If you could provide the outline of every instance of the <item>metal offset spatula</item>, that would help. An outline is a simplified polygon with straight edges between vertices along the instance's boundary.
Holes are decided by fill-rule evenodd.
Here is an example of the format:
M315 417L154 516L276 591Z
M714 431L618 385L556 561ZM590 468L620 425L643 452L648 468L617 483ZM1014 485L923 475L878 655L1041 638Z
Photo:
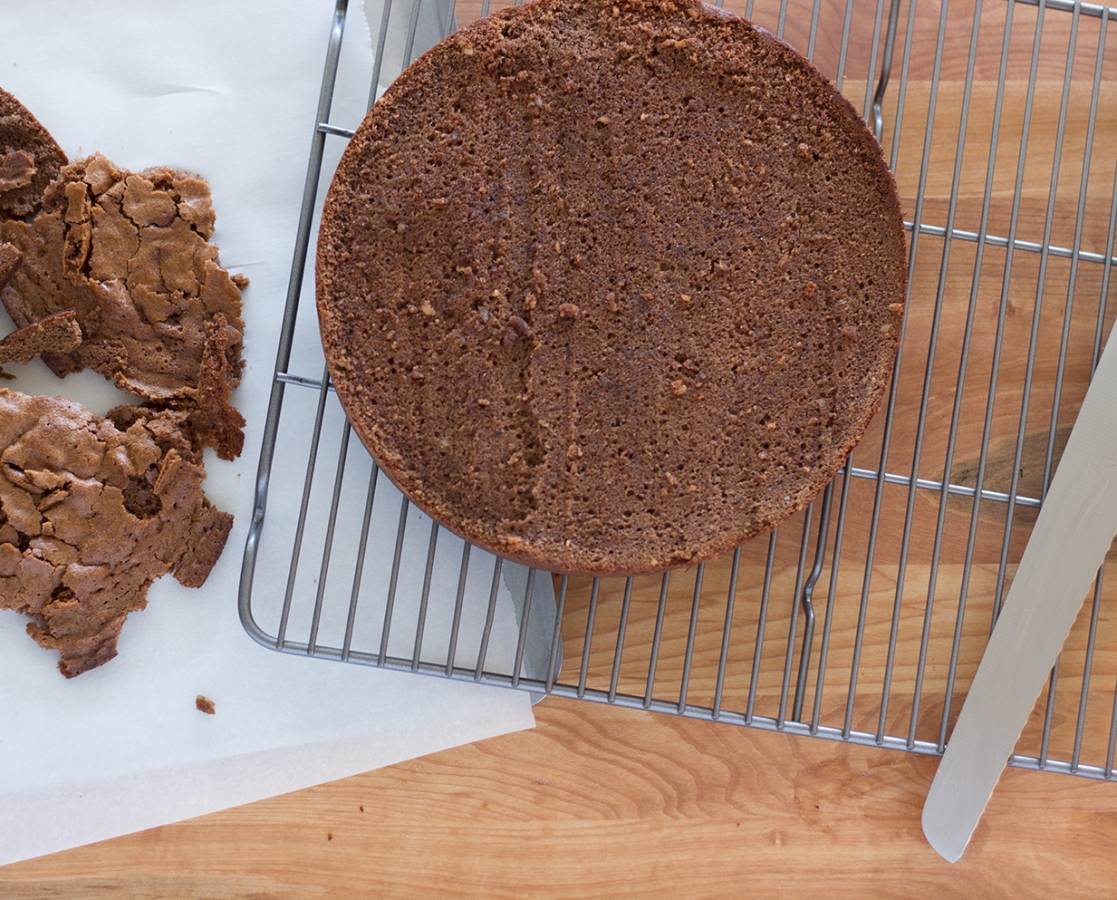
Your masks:
M961 857L1008 760L1117 531L1117 337L1111 332L1001 611L927 797L922 814L922 830L934 849L952 863Z

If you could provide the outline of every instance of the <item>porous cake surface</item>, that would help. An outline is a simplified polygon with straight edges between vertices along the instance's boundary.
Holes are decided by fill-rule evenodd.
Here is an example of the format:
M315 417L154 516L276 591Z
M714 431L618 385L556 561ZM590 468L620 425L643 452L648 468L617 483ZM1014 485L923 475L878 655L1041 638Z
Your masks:
M894 183L878 145L854 110L801 56L744 20L688 0L538 1L482 19L439 44L404 73L372 110L345 151L326 201L317 250L317 304L330 373L345 411L383 471L419 506L452 530L499 554L553 571L600 574L652 571L706 559L775 526L808 503L833 476L882 401L897 350L907 280L903 225Z

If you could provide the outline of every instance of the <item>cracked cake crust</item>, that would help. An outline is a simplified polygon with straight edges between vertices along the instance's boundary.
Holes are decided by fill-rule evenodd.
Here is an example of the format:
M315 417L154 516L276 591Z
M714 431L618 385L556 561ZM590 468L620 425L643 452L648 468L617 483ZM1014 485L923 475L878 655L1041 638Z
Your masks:
M58 650L61 673L70 678L113 659L126 615L145 607L151 582L169 572L186 587L201 587L224 549L233 517L212 507L203 492L202 448L213 447L221 458L232 459L242 451L244 420L230 400L243 368L240 291L248 282L221 269L211 237L215 221L207 184L199 178L166 168L128 173L98 154L71 164L44 128L11 96L0 90L0 296L18 329L0 340L0 364L26 362L40 356L59 376L92 367L146 403L117 407L101 418L71 401L0 389L0 606L29 616L28 633L42 646Z
M159 414L130 421L122 431L110 417L103 418L66 399L34 396L0 388L0 524L0 605L31 617L27 632L42 646L59 650L61 673L70 678L115 657L117 639L127 614L145 607L148 588L155 579L169 572L186 587L200 587L223 550L233 517L212 507L201 491L205 473L201 460L174 428L166 428Z
M43 359L59 377L88 367L159 409L186 409L214 425L198 433L224 459L234 459L242 450L244 420L228 400L228 391L214 391L214 372L229 390L238 385L242 370L243 328L240 291L248 281L228 274L219 264L217 247L210 242L215 219L207 184L197 177L165 168L129 173L97 154L65 166L43 196L42 210L29 221L0 221L0 240L23 258L0 292L5 307L19 328L63 311L74 309L82 332L81 345L68 352L44 353Z

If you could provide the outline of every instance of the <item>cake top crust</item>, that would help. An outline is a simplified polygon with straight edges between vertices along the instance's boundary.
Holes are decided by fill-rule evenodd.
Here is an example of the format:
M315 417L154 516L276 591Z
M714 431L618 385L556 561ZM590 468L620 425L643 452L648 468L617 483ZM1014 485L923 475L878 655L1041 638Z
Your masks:
M242 276L230 275L220 264L218 247L211 242L215 221L209 186L197 176L162 167L133 172L120 168L98 153L65 165L43 195L38 212L28 220L0 221L0 301L20 329L71 309L82 331L79 346L45 353L43 359L59 377L88 368L97 371L124 390L161 407L193 410L197 436L223 459L234 459L242 450L244 420L229 401L229 392L239 383L243 368ZM6 278L5 253L20 257Z
M119 428L112 415L103 418L64 398L35 396L0 388L0 605L29 616L28 633L41 645L60 652L59 669L70 678L115 658L117 640L127 614L144 608L150 583L170 571L185 587L201 586L222 552L233 518L213 508L203 494L204 467L197 453L182 439L176 426L163 421L166 412L125 420Z

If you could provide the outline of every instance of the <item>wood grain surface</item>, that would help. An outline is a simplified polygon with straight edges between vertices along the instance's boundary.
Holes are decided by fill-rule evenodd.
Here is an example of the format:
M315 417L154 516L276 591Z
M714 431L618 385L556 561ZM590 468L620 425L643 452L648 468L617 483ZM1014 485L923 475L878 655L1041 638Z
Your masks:
M352 898L622 898L1094 898L1114 895L1117 879L1117 785L1049 773L1007 770L964 858L952 867L936 855L922 838L918 818L937 758L553 698L535 707L539 727L258 803L0 869L1 900L122 898L129 900ZM907 66L893 74L882 144L893 163L908 220L980 229L988 193L988 231L1106 255L1117 131L1117 88L1112 47L1101 43L1099 20L1049 11L1038 41L1039 10L1023 4L989 3L936 1L901 6ZM973 485L989 412L988 489L1005 491L1019 468L1019 492L1038 497L1087 383L1094 323L1107 314L1103 267L1021 252L990 246L978 266L975 243L919 235L896 413L886 458L890 470ZM967 544L973 502L926 491L913 496L909 555L899 560L908 488L888 486L875 559L865 563L875 485L863 479L852 484L842 558L861 560L834 579L834 596L818 596L819 614L836 609L829 651L832 670L850 669L858 599L868 570L873 578L853 727L876 730L894 597L916 617L903 620L896 645L897 679L885 726L903 734L914 716L910 661L918 652L920 611L930 592L936 601L924 693L941 688L963 572L969 571L970 628L957 677L960 694L973 673L995 599L1002 554L1010 570L1026 539L1032 512L1021 508L1009 525L1002 504L982 503L975 543ZM845 0L822 0L816 29L809 4L786 15L783 37L815 58L859 108L865 107L880 46L871 41L875 3L853 3L846 57L840 53ZM620 687L641 694L659 581L635 590ZM1117 580L1110 578L1100 599L1093 675L1112 705L1117 666L1112 609ZM724 559L706 569L696 652L717 655L727 573ZM590 684L609 681L618 595L605 585L586 671ZM590 582L571 581L563 627L566 672L582 662ZM755 542L745 553L733 628L747 634L758 605L740 599L760 590L766 545ZM775 621L756 703L765 716L776 706L787 626ZM1082 683L1089 605L1069 642L1058 683L1071 693ZM656 683L677 683L684 655L685 632L664 639ZM1096 705L1086 725L1084 753L1104 757L1111 719ZM778 555L774 581L785 594L794 587L797 547L789 540ZM915 720L919 738L936 739L945 710L927 702ZM880 461L886 437L877 423L856 455L862 466ZM824 682L822 715L841 718L846 687ZM1052 754L1071 752L1074 717L1055 724ZM782 14L778 4L757 0L752 16L776 32ZM707 701L715 688L708 669L697 669L690 685L695 701ZM1037 402L1022 410L1021 385L1031 371ZM458 3L459 24L478 16L480 0ZM1060 359L1060 334L1073 300L1068 355ZM1091 104L1097 106L1092 159L1086 142ZM1060 371L1065 378L1061 406L1048 399ZM1062 102L1070 41L1073 79ZM1007 78L998 108L997 79L1003 59ZM731 671L726 702L741 702ZM967 373L961 400L955 390L963 362ZM1030 91L1027 77L1033 58L1039 75ZM1032 313L1039 291L1045 300L1038 322ZM966 94L971 45L976 65ZM748 677L748 658L732 662ZM929 549L940 540L936 569ZM1039 716L1028 733L1038 741Z
M953 866L936 855L921 837L919 813L936 759L551 698L537 706L537 728L240 808L0 869L0 898L7 900L86 900L109 897L131 900L353 898L582 898L633 897L727 898L756 897L805 898L1092 898L1110 896L1117 877L1117 786L1063 776L1013 770L1005 775L965 857Z

